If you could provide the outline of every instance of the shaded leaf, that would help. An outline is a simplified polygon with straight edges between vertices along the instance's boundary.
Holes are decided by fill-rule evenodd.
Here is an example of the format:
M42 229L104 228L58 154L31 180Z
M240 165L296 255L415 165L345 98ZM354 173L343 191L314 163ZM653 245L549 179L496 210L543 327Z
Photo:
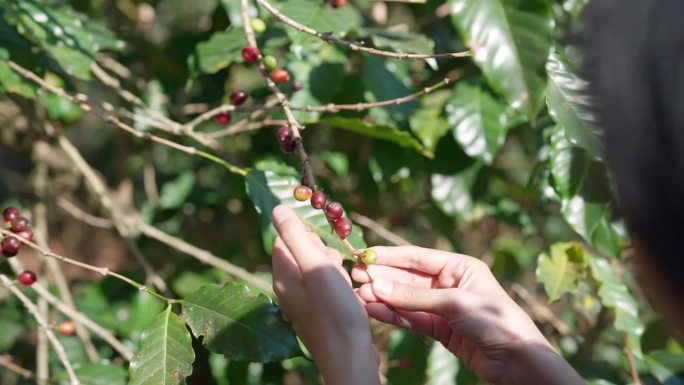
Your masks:
M405 31L393 31L385 29L371 28L365 28L360 31L361 36L370 38L374 46L383 49L387 49L393 52L404 53L431 54L434 52L435 41L422 34Z
M595 119L591 112L591 101L587 93L587 83L576 74L574 66L566 59L553 52L549 57L546 67L549 79L547 87L547 103L550 115L563 129L570 142L587 150L592 157L601 158L602 148L599 134L595 127Z
M526 113L530 121L536 114L542 102L545 85L544 65L550 50L552 38L552 20L548 2L541 0L520 0L516 1L496 0L449 0L453 22L473 54L474 61L479 65L492 88L502 93L513 107Z
M561 213L565 219L576 232L589 243L603 252L613 255L619 255L620 251L620 236L611 220L612 212L609 203L594 202L590 202L580 195L576 195L571 198L562 201Z
M195 76L200 73L211 74L229 66L233 62L242 62L241 50L246 44L245 34L243 28L232 28L228 31L223 31L214 33L209 40L196 44L194 51L188 58L188 66L192 75Z
M552 130L549 140L550 149L549 164L552 185L561 198L569 198L576 194L586 174L589 163L588 153L583 149L572 145L565 136L565 130L560 126L556 126Z
M183 319L187 322L196 338L203 337L203 343L212 351L224 354L229 360L264 362L292 357L301 353L293 331L283 319L278 309L267 296L257 293L238 283L233 283L222 287L211 284L204 286L181 301Z
M161 190L159 202L160 207L167 209L177 208L184 204L192 190L195 183L195 179L194 175L190 170L182 173L177 177L175 179L164 184Z
M365 58L362 77L363 83L366 89L363 97L369 102L374 102L393 99L411 94L409 68L406 62L387 61L375 56L369 56ZM375 121L388 124L399 125L404 123L411 115L418 105L417 101L413 100L406 103L372 108L369 110L371 115Z
M471 195L471 191L482 165L480 163L476 163L456 174L451 175L435 174L431 174L431 196L436 205L445 213L456 218L468 217L473 207L473 199Z
M323 211L312 208L309 201L300 202L293 198L293 191L300 183L299 174L291 167L271 161L257 163L256 170L251 170L246 179L246 185L247 191L254 204L256 209L261 215L262 230L265 249L270 252L277 233L272 223L272 210L279 204L285 204L293 208L300 218L319 235L326 245L340 251L343 256L348 256L349 252L337 235L333 233ZM365 248L362 229L355 225L351 234L347 239L356 249Z
M427 367L426 372L427 378L426 385L457 385L456 378L458 374L460 366L460 360L440 343L437 342L432 344L427 360Z
M393 126L382 124L376 124L365 121L361 119L353 118L346 118L338 116L322 118L320 123L329 125L374 138L390 141L403 147L414 149L424 155L430 157L433 155L420 144L409 132L403 131Z
M74 371L81 385L125 385L128 376L125 368L113 364L87 363L74 368ZM58 380L66 381L68 380L68 376L65 371L58 376L56 376Z
M627 334L628 338L628 348L633 351L636 357L641 358L642 354L641 349L640 338L644 331L644 327L639 318L639 304L625 284L620 281L611 267L609 261L603 258L587 254L587 258L591 271L593 277L599 285L598 293L603 305L612 309L615 314L614 325L616 329Z
M6 19L10 24L14 25L23 36L46 51L60 66L68 74L86 80L90 79L90 66L97 52L108 49L119 50L124 47L123 42L119 40L108 29L65 6L49 4L35 0L9 1L6 7Z
M137 351L130 363L130 379L128 385L171 385L184 384L187 377L192 373L192 364L195 358L190 333L178 316L171 311L170 304L142 334Z
M586 260L583 248L577 243L557 243L551 246L550 256L546 254L541 254L539 258L536 273L537 280L544 285L545 290L550 301L552 302L558 299L565 293L577 291L578 281L586 275Z
M452 128L454 137L468 155L482 160L489 164L491 163L503 144L505 139L509 124L509 120L506 110L506 106L502 104L480 87L461 82L454 88L451 98L446 106L448 121Z

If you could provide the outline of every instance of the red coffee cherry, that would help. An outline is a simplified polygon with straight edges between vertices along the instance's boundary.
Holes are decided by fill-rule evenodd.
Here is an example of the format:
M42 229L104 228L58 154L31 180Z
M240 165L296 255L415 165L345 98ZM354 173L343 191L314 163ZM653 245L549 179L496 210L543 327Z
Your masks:
M74 334L76 329L75 324L71 321L64 321L59 324L58 329L59 333L64 336L70 336Z
M290 81L290 74L287 70L281 68L274 70L271 74L271 78L275 83L279 83L281 84L286 83Z
M11 227L12 231L16 232L20 232L26 230L29 226L29 222L27 218L23 217L20 217L11 222Z
M245 102L248 98L248 94L246 92L242 91L234 91L230 96L231 103L236 106L240 106L245 103Z
M352 228L352 222L347 218L344 217L337 220L334 225L334 229L335 231L341 239L345 239L351 234Z
M19 282L24 285L29 286L36 282L37 278L37 276L35 272L28 270L21 272L18 278Z
M346 5L348 1L346 0L331 0L330 3L334 8L338 8Z
M16 233L17 236L27 240L28 241L33 241L34 237L34 234L32 230L31 229L27 229L23 231L21 231Z
M215 122L221 125L226 125L230 123L231 119L231 114L227 112L223 112L214 116L214 118Z
M251 46L245 46L242 51L242 55L243 59L247 62L253 62L257 61L260 55L258 48Z
M17 255L19 250L21 246L21 242L16 238L12 236L6 236L2 241L2 251L4 256L10 258L8 257L13 257Z
M338 202L332 202L328 203L325 207L325 212L327 217L330 221L334 222L338 220L342 217L343 213L343 209L342 205Z
M311 198L312 194L312 191L310 187L304 186L299 186L295 188L293 193L294 197L297 201L305 201Z
M321 209L325 206L326 200L327 199L325 194L321 191L317 191L315 192L314 192L311 198L311 206L316 209Z
M294 139L294 135L292 129L288 126L281 126L278 132L278 141L283 151L287 153L291 153L295 151L296 143Z
M8 208L4 209L2 213L4 221L8 222L12 222L20 217L20 213L19 210L14 207L6 207Z

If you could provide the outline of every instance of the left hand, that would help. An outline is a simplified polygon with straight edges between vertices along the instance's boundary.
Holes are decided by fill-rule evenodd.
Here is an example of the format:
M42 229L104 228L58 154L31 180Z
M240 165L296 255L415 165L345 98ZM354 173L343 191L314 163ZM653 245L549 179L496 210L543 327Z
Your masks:
M320 238L309 231L291 208L281 205L273 210L273 221L280 236L275 241L273 252L274 289L285 317L293 324L295 331L309 350L320 370L326 384L379 384L379 356L372 343L369 318L362 304L352 289L350 278L342 266L342 255L336 250L325 247Z

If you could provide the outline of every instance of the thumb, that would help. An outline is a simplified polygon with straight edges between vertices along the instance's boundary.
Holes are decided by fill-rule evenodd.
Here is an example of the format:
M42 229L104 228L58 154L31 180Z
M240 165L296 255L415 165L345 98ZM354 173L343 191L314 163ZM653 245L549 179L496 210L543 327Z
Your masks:
M464 290L456 288L435 289L421 288L398 284L390 281L382 280L375 280L372 284L372 288L374 293L378 299L387 304L402 310L413 311L421 311L435 314L445 317L474 308L482 301L474 295Z

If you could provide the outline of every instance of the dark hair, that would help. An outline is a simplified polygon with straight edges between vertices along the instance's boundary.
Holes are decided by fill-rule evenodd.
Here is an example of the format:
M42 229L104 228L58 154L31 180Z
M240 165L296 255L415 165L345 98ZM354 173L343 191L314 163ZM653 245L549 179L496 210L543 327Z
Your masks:
M648 253L648 258L673 288L684 298L684 44L684 0L594 0L586 10L587 34L584 40L587 54L585 69L591 84L591 90L597 106L597 117L604 136L607 163L614 179L619 203L633 238Z

